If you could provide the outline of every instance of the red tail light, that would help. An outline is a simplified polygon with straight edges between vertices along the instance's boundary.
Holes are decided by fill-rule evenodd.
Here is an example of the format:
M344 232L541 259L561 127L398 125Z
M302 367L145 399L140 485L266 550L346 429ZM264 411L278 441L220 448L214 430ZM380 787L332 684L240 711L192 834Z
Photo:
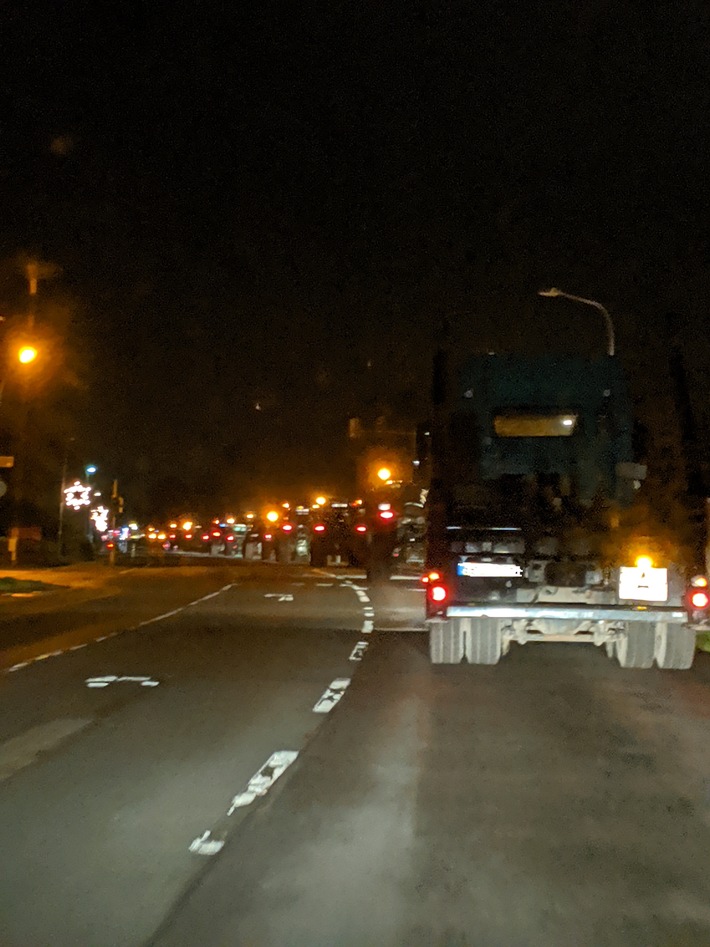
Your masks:
M446 599L448 595L448 592L445 586L437 583L430 586L428 591L430 599L434 602L439 603L443 603Z
M383 510L379 512L379 517L383 520L388 521L394 519L395 513L391 510Z
M355 531L359 533L364 533L368 530L367 529L366 525L362 524L359 524L355 526Z
M710 604L710 595L706 590L697 589L690 595L690 601L693 608L700 610L707 608Z
M209 540L210 536L208 533L202 535L202 540L205 541Z
M234 542L235 537L232 535L227 535L226 540L226 542Z
M264 540L267 541L271 541L272 539L272 534L268 533L264 534Z
M316 524L314 527L314 531L318 533L320 533L324 532L326 528L324 524Z
M290 533L293 529L293 525L289 523L285 523L282 527L283 532L288 533Z
M184 538L187 540L191 540L193 538L191 533L186 533Z

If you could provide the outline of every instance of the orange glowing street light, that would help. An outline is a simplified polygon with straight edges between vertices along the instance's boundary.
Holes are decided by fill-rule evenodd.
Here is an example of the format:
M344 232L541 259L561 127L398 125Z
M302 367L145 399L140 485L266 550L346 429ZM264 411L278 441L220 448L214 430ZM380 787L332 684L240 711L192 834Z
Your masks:
M17 357L20 363L26 365L35 361L38 355L37 349L31 345L23 345L18 351Z

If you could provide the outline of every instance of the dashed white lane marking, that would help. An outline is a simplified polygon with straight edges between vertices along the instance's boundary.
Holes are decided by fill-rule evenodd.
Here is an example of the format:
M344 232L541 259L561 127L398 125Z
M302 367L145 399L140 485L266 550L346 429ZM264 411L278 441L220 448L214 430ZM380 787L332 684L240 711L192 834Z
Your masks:
M371 619L366 619L363 624L361 631L362 634L371 634L374 628L374 621Z
M225 844L223 840L213 839L209 830L203 833L203 835L193 840L189 847L189 851L196 854L211 856L216 854L222 849Z
M233 587L236 583L230 583L216 591L201 597L178 608L139 623L135 628L141 628L153 623L175 616L185 610L219 595Z
M330 583L318 582L317 584L316 582L316 587L327 588L329 588L333 587L334 583Z
M267 593L263 596L268 599L277 599L278 602L290 602L294 601L294 596L290 593Z
M329 686L313 707L313 711L317 713L328 713L339 702L350 683L350 679L335 679Z
M214 592L210 593L183 606L142 622L130 628L114 631L93 639L94 642L101 642L116 636L125 631L135 631L146 626L178 614L186 609L215 597L240 583L235 582L229 584ZM26 661L18 663L2 670L5 673L9 673L43 660L83 648L92 642L83 642L63 649L34 656ZM157 686L159 682L155 681L143 682L143 686Z
M162 614L153 618L144 621L139 623L136 627L139 628L161 621L167 618L172 617L180 613L184 608L178 608Z
M227 814L231 815L235 809L248 805L259 796L264 796L274 783L295 760L298 755L298 751L281 750L274 753L249 781L245 791L236 795L233 799Z
M350 661L361 661L368 646L368 642L364 641L359 641L355 646L349 658Z
M283 773L298 757L298 751L282 750L272 754L266 762L249 781L245 790L234 797L227 812L228 817L232 815L235 810L249 805L258 797L264 796ZM201 835L194 839L188 849L195 854L211 856L216 854L224 847L224 840L212 837L211 830L207 830Z
M49 751L67 738L90 724L92 718L62 718L38 725L7 741L0 748L0 781L7 779L18 771L32 764L40 754Z

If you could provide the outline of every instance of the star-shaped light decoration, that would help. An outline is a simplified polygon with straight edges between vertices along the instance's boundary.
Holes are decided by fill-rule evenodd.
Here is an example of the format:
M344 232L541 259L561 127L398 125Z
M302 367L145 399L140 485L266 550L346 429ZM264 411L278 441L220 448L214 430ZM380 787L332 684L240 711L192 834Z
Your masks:
M73 485L69 486L64 489L65 505L73 510L77 510L84 506L89 506L91 502L91 486L84 485L77 479Z

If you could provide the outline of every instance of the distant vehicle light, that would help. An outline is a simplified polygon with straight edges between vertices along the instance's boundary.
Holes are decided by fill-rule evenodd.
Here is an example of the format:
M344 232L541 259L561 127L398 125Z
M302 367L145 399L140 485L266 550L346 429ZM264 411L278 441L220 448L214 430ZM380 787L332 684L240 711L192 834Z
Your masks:
M437 584L431 586L429 590L429 594L432 601L439 603L444 602L447 597L447 589L442 585Z
M236 524L235 523L235 517L231 516L226 518L226 523L230 525Z
M275 523L279 519L279 515L278 511L274 510L269 510L266 514L267 521L271 523Z
M362 524L358 524L355 528L356 532L362 533L366 533L367 529L366 525Z
M706 609L710 603L710 595L705 590L697 590L691 594L691 604L696 609Z
M380 519L388 521L393 519L395 515L392 510L383 510L379 512Z
M691 578L690 584L692 587L699 588L708 588L708 580L706 576L702 575L697 575Z
M326 528L324 524L316 524L314 527L314 531L320 533L324 532Z
M212 532L212 536L216 538L218 538L222 535L221 534L219 530L213 530Z
M205 541L209 540L210 536L209 532L208 533L202 534L202 540Z
M271 541L272 539L273 538L271 533L266 533L264 536L264 540L267 541Z
M171 533L170 535L169 533L169 538L172 539L176 539L176 535L175 533Z
M292 531L293 529L293 525L289 523L285 523L282 527L283 532L288 533Z
M422 583L426 584L436 582L441 579L441 574L437 571L433 570L426 574L421 578Z
M163 532L162 532L158 534L157 537L160 540L164 540L167 538L165 533Z
M193 522L189 520L186 520L182 525L183 530L187 531L191 530L193 526Z
M226 536L226 542L234 542L235 538L232 534Z
M184 537L186 540L190 540L193 538L192 533L186 533Z
M315 498L315 504L320 507L324 506L327 502L327 498L324 496L320 495Z
M115 547L115 543L111 542L107 542L106 544L106 548L109 549L114 549Z

